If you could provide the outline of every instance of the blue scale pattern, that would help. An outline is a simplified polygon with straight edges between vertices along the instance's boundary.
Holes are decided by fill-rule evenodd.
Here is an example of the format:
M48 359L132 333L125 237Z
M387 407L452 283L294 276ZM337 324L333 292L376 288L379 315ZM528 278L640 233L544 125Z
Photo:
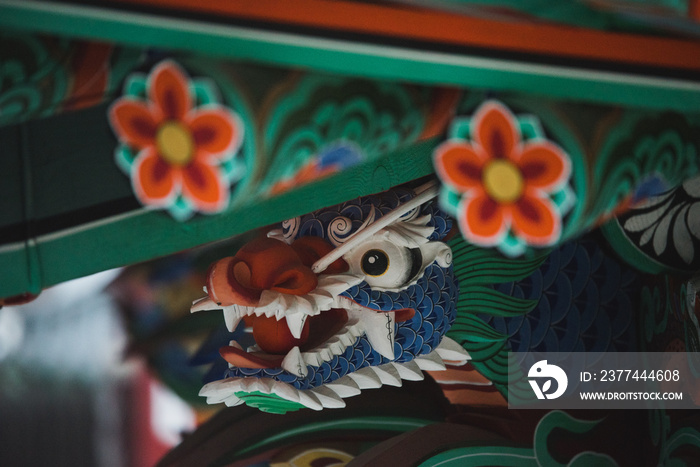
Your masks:
M591 237L585 237L578 241L568 243L554 250L540 268L530 276L520 281L495 285L496 290L511 296L538 301L536 307L526 315L510 318L496 317L485 315L479 315L496 330L507 335L510 348L517 352L535 351L548 352L603 352L634 351L636 347L636 337L634 331L635 312L638 308L633 297L638 297L638 274L605 253Z

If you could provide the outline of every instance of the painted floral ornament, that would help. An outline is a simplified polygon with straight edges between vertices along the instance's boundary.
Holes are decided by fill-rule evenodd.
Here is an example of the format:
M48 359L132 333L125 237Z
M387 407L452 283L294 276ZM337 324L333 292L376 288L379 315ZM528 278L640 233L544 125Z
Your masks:
M451 228L451 221L436 206L437 187L430 185L411 190L403 188L354 200L289 220L278 229L245 245L233 256L218 261L210 267L206 286L207 296L193 304L192 311L222 309L227 327L233 332L243 319L251 329L256 344L245 349L235 340L220 347L220 353L229 366L222 376L204 386L200 393L209 403L246 404L271 412L285 412L305 407L316 410L345 407L343 399L386 384L400 387L402 379L419 380L423 378L422 370L444 369L443 360L465 363L469 357L461 346L445 336L456 316L457 284L453 274L451 249L442 240Z
M444 186L441 195L441 207L458 219L460 229L465 239L473 244L486 247L496 247L505 254L512 257L522 254L528 246L539 247L552 246L560 240L562 232L562 218L573 204L574 196L568 185L571 172L571 159L562 148L545 138L537 120L531 116L516 117L504 104L490 99L481 105L471 118L456 120L451 129L450 138L435 149L434 160L436 171Z
M196 212L211 214L221 212L228 206L232 183L238 180L243 172L240 161L235 157L241 146L244 134L244 125L236 113L219 103L216 90L210 81L202 79L191 80L180 66L172 60L165 60L156 65L148 75L134 74L126 82L124 95L113 103L109 111L109 121L120 143L116 153L117 164L130 176L135 195L143 205L155 208L167 209L176 220L186 220Z

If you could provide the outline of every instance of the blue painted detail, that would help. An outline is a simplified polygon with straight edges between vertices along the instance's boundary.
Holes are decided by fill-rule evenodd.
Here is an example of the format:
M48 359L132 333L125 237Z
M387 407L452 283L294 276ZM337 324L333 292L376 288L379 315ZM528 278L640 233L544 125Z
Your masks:
M497 331L507 335L510 349L519 352L531 351L562 352L601 352L634 351L636 347L634 317L636 308L633 298L638 296L639 278L635 271L622 265L601 250L594 238L586 237L577 242L569 242L554 250L540 268L528 277L520 281L495 285L495 290L517 298L537 300L537 305L529 314L513 317L495 317L483 314L479 316Z
M632 202L637 203L649 198L663 194L672 188L662 175L657 173L654 173L640 182L634 192Z
M363 154L361 149L358 145L348 141L342 141L322 148L318 156L318 162L319 168L323 169L331 167L335 167L341 170L363 162Z

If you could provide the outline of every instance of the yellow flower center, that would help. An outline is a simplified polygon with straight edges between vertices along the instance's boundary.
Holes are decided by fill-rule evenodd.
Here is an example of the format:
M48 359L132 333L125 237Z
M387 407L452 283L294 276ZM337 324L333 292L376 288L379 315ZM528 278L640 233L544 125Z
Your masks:
M158 150L162 158L170 164L179 165L187 165L192 159L194 152L194 142L190 131L183 125L178 122L171 121L162 125L158 130L156 141Z
M522 174L519 168L509 160L502 159L498 159L491 162L484 168L482 181L487 194L495 201L501 203L511 203L517 200L521 197L524 187L524 182Z

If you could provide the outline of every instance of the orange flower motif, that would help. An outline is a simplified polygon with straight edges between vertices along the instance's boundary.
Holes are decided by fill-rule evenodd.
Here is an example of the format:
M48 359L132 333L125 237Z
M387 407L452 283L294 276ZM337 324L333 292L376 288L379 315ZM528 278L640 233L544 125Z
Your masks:
M193 210L209 213L221 212L228 204L230 193L229 183L219 169L218 164L238 149L242 141L243 126L238 116L223 106L213 105L195 107L188 79L183 70L174 62L167 60L157 65L148 77L146 102L131 96L125 96L117 100L111 107L109 116L111 124L120 141L139 152L131 167L131 179L135 194L143 204L160 207L169 207L180 194L190 204Z
M509 231L529 245L546 246L555 243L561 235L561 216L549 196L567 183L571 170L571 164L567 154L557 145L540 138L523 141L517 119L505 106L496 101L488 101L479 108L471 122L471 142L457 139L448 140L436 149L435 156L436 171L443 182L453 190L462 195L457 214L461 231L468 241L483 246L499 245Z

